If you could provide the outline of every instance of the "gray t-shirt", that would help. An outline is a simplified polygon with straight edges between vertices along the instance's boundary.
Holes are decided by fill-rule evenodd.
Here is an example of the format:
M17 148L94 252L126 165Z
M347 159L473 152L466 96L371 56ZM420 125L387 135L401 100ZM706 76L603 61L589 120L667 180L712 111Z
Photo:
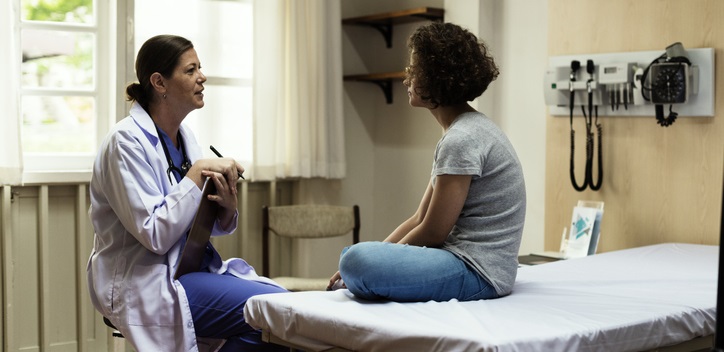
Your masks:
M443 245L443 249L448 250L463 260L489 282L501 297L511 292L517 274L518 262L517 258L524 224L526 207L526 194L522 168L513 146L497 125L480 112L463 113L455 120L437 144L432 169L432 183L434 188L436 176L445 174L454 175L472 175L471 183L465 203L457 221Z

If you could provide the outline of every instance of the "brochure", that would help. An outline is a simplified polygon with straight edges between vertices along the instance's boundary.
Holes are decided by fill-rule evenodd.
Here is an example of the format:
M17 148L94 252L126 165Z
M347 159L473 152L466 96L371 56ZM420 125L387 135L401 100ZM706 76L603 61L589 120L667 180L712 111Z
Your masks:
M594 237L594 229L599 230L596 226L598 217L600 224L599 209L582 206L576 206L573 210L569 236L565 253L565 258L578 258L587 256L591 251L595 253L598 241L598 234Z

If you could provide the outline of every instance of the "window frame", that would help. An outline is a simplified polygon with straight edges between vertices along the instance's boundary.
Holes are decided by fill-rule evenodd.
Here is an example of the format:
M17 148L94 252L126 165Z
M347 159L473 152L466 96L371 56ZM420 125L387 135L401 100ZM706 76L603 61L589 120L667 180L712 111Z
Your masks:
M22 49L22 30L41 30L84 33L91 33L94 37L94 60L93 65L94 85L90 88L77 89L32 87L23 87L18 79L18 102L25 96L82 96L94 98L95 126L96 137L94 150L86 153L31 153L23 151L23 174L22 179L24 184L40 184L86 182L90 180L91 169L100 143L116 120L116 78L119 70L111 70L116 66L118 49L116 44L125 43L125 26L116 28L116 23L122 23L116 14L121 14L120 8L124 0L93 0L94 22L89 24L59 22L23 21L20 9L15 20L15 53L20 56ZM116 33L124 30L124 41L118 41ZM19 10L22 5L22 0L12 0ZM20 104L17 118L22 119L22 108ZM133 0L129 0L125 2L133 4Z
M126 117L131 106L125 99L125 90L128 83L135 81L135 0L94 0L94 14L97 20L91 25L87 24L35 22L21 21L20 11L15 19L15 52L20 56L21 49L20 34L22 29L45 29L49 28L62 31L94 31L96 50L94 66L95 84L91 91L72 89L53 89L52 93L49 89L23 88L18 81L18 102L28 93L55 94L67 93L96 96L96 150L88 153L39 154L23 153L24 168L22 178L23 184L64 184L89 182L91 178L93 162L102 141L115 123ZM207 77L207 86L253 87L253 79L212 75ZM11 0L16 8L20 9L22 0ZM237 2L253 4L253 0L232 0ZM18 120L23 114L18 110Z

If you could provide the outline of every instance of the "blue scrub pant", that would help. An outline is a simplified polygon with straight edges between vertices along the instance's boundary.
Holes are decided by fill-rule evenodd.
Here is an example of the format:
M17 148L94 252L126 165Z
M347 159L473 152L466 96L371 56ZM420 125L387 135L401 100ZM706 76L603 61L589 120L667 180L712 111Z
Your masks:
M220 351L289 351L287 347L261 342L261 332L254 329L245 322L243 310L247 300L253 296L263 294L287 292L283 289L275 286L263 283L241 279L228 274L220 275L202 271L191 273L181 276L179 280L186 291L197 336L203 337L228 339Z
M362 242L344 249L340 258L339 270L342 278L349 291L359 298L372 300L377 299L385 299L402 302L447 301L453 299L464 301L498 298L495 288L468 266L464 261L448 251L441 249L381 242Z

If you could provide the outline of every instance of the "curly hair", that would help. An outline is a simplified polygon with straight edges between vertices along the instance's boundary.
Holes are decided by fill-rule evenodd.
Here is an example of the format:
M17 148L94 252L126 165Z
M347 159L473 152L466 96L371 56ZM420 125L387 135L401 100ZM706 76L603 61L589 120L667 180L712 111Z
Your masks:
M473 100L482 94L493 80L497 78L499 71L485 43L479 42L475 35L455 24L434 22L420 27L408 38L408 47L412 60L410 65L406 69L405 85L410 86L412 80L415 80L416 93L425 101L432 103L435 107L461 104Z

